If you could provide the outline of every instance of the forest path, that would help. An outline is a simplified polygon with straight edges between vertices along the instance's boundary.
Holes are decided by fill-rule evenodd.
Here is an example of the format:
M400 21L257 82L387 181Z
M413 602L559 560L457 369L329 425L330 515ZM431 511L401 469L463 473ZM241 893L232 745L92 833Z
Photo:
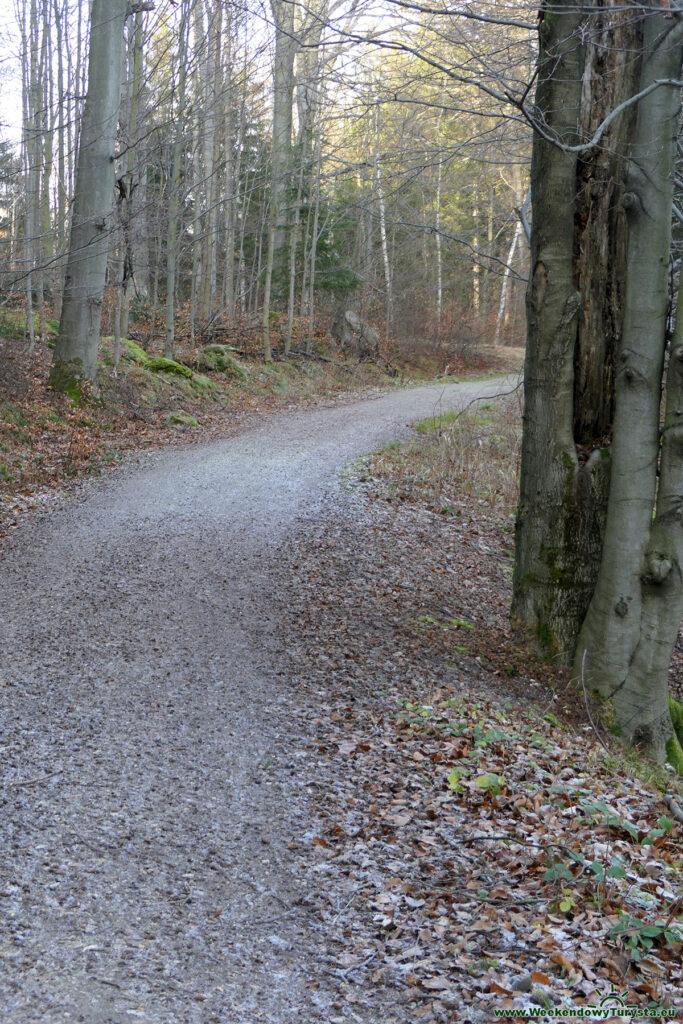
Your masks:
M0 1019L18 1024L110 1024L136 1020L151 1024L258 1024L336 1020L318 953L325 944L305 906L306 885L289 847L310 833L304 746L277 670L280 651L277 628L278 550L303 542L307 521L345 503L353 516L353 499L339 488L338 471L348 460L389 439L407 435L406 423L504 391L516 380L417 387L329 410L275 415L247 433L200 447L153 452L114 477L87 485L83 498L45 517L27 521L12 534L0 564L0 673L2 776L0 823Z

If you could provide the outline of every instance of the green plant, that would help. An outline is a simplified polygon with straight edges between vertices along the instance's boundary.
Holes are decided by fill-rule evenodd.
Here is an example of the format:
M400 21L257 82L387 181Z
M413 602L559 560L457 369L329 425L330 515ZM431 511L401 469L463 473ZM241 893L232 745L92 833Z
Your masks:
M553 909L566 914L571 912L576 908L580 901L580 895L573 890L567 889L563 889L560 895L553 902Z
M475 778L475 783L478 788L484 792L488 792L493 796L499 795L507 785L505 777L494 773L486 773Z
M608 934L610 938L619 942L629 953L632 959L638 961L656 945L670 946L683 941L683 932L680 925L669 922L656 922L652 925L630 914L623 914L617 923Z
M621 818L616 811L603 801L594 801L582 800L581 803L584 810L589 818L602 824L622 832L626 832L633 840L638 841L638 830L633 824Z
M465 776L466 772L464 768L457 765L456 767L452 768L447 777L447 784L450 791L460 794L464 788L461 783L461 779Z

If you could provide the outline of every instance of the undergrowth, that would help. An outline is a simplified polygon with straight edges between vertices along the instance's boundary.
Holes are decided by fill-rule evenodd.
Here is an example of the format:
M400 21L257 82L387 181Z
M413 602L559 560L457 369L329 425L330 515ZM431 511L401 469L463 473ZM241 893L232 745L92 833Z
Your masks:
M493 506L514 507L517 501L521 442L521 392L508 397L479 403L475 409L438 414L415 424L417 437L408 443L387 445L366 460L366 472L375 477L389 481L391 489L403 500L419 501L436 511L457 516L456 500L466 494Z

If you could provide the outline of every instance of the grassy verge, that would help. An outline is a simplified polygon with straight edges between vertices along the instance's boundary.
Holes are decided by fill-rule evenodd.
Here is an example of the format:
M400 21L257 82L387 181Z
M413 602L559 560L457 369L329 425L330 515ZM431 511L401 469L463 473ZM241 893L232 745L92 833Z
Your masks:
M385 481L391 492L400 499L424 504L433 511L457 515L459 502L466 496L509 512L516 506L521 445L521 392L509 397L480 403L474 408L428 418L414 425L417 435L414 440L404 444L390 444L369 457L365 465L367 475Z

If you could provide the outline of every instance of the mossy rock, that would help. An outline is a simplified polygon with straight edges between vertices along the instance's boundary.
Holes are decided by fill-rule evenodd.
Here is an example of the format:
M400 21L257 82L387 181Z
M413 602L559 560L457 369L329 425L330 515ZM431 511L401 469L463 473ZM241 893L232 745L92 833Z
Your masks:
M198 421L192 416L182 410L178 410L171 413L168 418L169 425L186 426L198 426Z
M130 339L126 339L122 344L121 353L122 357L129 361L145 367L149 365L150 361L149 357L142 347Z
M171 359L163 357L157 357L148 360L146 365L149 370L156 373L167 373L192 379L193 375L193 371L188 367Z
M191 381L191 386L202 394L209 394L218 390L219 390L216 384L209 378L202 374L193 374Z
M222 373L227 376L242 380L246 379L248 372L233 355L232 350L228 345L212 344L204 348L196 365L199 370L213 372Z
M669 709L674 730L680 743L683 744L683 704L675 700L673 697L669 696Z
M666 746L667 761L683 775L683 704L675 700L673 697L669 696L668 702L670 715L674 731L673 735L669 740Z
M235 352L237 350L232 346L220 343L211 343L203 347L203 352L209 354L229 355Z

